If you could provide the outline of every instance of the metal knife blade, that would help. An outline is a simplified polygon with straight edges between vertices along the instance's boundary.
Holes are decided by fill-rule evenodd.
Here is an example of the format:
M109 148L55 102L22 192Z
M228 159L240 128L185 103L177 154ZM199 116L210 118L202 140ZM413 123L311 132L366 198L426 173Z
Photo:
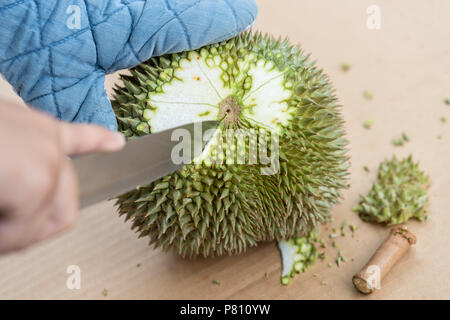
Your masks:
M71 159L79 180L80 200L80 209L127 192L141 185L145 185L179 169L186 163L176 164L171 159L173 147L180 143L180 140L172 141L172 133L178 129L184 129L189 132L192 146L197 146L197 148L191 148L191 160L200 154L208 139L204 134L209 130L217 128L219 121L204 121L181 126L128 141L123 149L117 152L109 153L97 153L76 157ZM199 144L203 148L198 148Z

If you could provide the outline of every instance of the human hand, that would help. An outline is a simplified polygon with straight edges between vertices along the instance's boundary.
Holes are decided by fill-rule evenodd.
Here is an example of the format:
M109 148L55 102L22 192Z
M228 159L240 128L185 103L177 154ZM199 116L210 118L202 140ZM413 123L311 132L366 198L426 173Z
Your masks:
M33 243L49 237L73 224L77 216L78 200L77 180L73 169L67 155L78 154L96 151L114 151L120 149L124 144L124 139L122 135L94 125L63 123L39 112L0 102L0 145L2 152L0 160L0 253L25 247Z
M116 129L117 123L104 87L105 75L121 69L130 68L154 56L198 48L207 44L221 41L233 37L251 25L257 13L256 0L75 0L60 0L56 1L40 0L26 1L9 1L0 8L0 71L11 84L26 103L46 111L66 121L89 122Z

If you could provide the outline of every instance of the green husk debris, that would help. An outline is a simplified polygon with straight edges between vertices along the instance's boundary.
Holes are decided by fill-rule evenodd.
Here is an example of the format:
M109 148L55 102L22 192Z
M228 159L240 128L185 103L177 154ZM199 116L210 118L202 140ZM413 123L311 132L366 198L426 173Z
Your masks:
M288 285L293 277L298 274L305 272L308 268L314 264L319 255L314 243L317 241L317 232L313 231L308 237L300 237L291 239L287 241L285 240L279 242L278 245L281 253L283 266L281 278L281 283L284 285Z
M373 93L367 90L366 89L363 93L363 96L368 100L372 100L373 98Z
M363 127L366 129L371 129L372 125L373 127L374 121L373 119L370 119L368 120L363 123Z
M410 140L409 136L405 133L401 133L403 134L398 138L392 140L392 144L395 146L400 146L405 145L403 144L410 141Z
M341 64L341 67L342 71L346 72L350 70L351 66L349 63L345 62Z
M350 224L349 228L351 232L352 238L354 237L354 234L357 228L354 224Z
M347 260L345 256L343 255L342 250L339 250L338 253L338 255L336 259L336 264L339 268L340 266L343 262L347 262Z
M409 142L410 140L409 136L405 133L402 133L402 138L404 142Z
M361 202L352 209L357 212L362 220L369 222L383 223L389 225L394 225L403 223L412 218L422 221L426 218L426 211L425 207L428 201L427 193L427 189L429 185L429 178L424 172L420 170L418 164L414 162L411 155L403 160L398 160L394 155L392 159L384 161L380 164L377 179L367 196L361 196Z
M329 235L330 240L331 239L336 238L340 236L341 235L337 233L333 233Z

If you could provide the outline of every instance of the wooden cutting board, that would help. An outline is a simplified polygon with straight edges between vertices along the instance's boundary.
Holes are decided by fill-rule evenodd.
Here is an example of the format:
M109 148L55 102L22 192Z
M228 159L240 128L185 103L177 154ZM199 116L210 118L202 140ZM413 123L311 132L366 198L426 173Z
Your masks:
M441 299L450 299L450 226L449 221L450 195L450 106L444 105L443 100L450 97L450 40L449 1L377 0L381 13L381 30L368 30L366 9L374 1L259 0L260 14L255 29L289 37L292 42L299 43L318 60L318 65L328 73L343 107L351 159L351 188L344 192L344 199L333 211L335 221L332 226L339 227L344 220L358 226L355 237L338 238L336 242L349 260L338 269L333 262L338 252L328 246L326 262L319 262L307 272L294 279L289 287L280 286L280 255L274 243L264 243L242 255L212 259L187 260L147 247L147 239L139 239L119 217L112 204L105 202L82 211L77 225L70 231L54 239L20 252L0 257L0 298L53 298L78 299L82 298L105 299L111 298L162 299ZM374 180L378 163L394 154L403 157L411 153L431 178L429 211L431 219L425 223L409 222L409 227L417 234L418 242L383 281L382 290L369 296L360 295L352 287L351 276L363 266L388 233L386 228L363 223L350 209L357 203L360 193L366 193ZM69 265L79 266L81 271L81 290L71 290L66 287ZM412 140L403 147L394 147L390 141L405 131ZM8 85L0 82L0 98L17 100ZM375 120L371 130L364 129L362 123L369 119ZM375 98L369 101L363 97L363 90L370 90ZM339 66L344 62L351 63L351 71L343 72ZM114 75L107 79L108 90L118 77ZM449 119L447 125L440 122L442 115ZM328 241L329 230L323 230L323 237ZM372 170L369 174L362 169L365 164ZM213 284L213 280L220 280L221 286ZM334 267L328 268L327 263L332 262ZM319 285L323 279L328 285Z

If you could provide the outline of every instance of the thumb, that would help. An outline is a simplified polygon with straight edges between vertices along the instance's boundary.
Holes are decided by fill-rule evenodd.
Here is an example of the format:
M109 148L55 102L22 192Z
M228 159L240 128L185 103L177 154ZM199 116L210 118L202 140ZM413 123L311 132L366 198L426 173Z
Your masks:
M61 122L59 129L60 142L64 153L71 155L81 154L99 151L116 151L121 149L125 144L125 140L122 134L104 128L96 125L80 124L72 124Z

